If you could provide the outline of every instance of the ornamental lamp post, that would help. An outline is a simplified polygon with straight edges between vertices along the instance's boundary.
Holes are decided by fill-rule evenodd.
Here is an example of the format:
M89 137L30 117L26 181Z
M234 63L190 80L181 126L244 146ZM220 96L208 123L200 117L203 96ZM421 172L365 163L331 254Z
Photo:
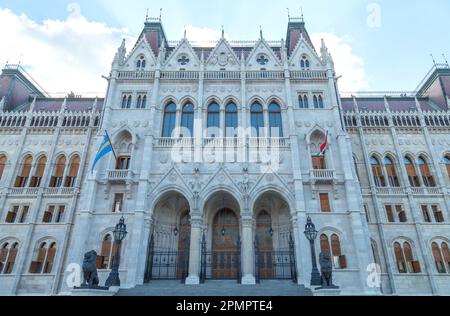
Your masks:
M311 286L320 286L322 282L321 281L321 277L317 267L315 248L315 242L318 233L310 217L308 216L307 220L307 224L305 226L305 231L304 233L306 237L310 243L311 253L312 265L311 282Z
M127 234L126 228L125 221L124 217L122 217L119 222L116 226L113 232L115 242L117 246L115 255L113 260L113 264L111 272L105 284L106 287L120 287L119 270L121 245Z

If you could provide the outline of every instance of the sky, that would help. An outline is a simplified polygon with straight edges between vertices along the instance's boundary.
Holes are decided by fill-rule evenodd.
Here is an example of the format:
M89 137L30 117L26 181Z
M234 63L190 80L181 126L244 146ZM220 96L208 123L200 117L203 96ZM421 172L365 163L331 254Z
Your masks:
M127 47L129 51L142 30L147 8L151 17L158 17L162 7L162 21L168 40L181 40L185 28L189 40L217 40L220 36L223 24L228 40L258 40L260 25L266 40L280 40L286 36L289 9L290 16L300 16L302 8L307 28L317 49L322 37L333 57L338 75L343 75L339 83L341 92L366 91L413 91L433 65L432 53L437 63L444 63L445 59L450 59L450 44L447 23L450 4L449 0L380 0L376 1L356 0L337 1L333 0L280 0L274 1L252 0L135 0L131 1L105 0L1 0L0 5L0 65L19 62L51 95L64 95L71 91L87 96L104 96L106 89L106 82L101 75L108 75L114 54L124 37L127 41Z

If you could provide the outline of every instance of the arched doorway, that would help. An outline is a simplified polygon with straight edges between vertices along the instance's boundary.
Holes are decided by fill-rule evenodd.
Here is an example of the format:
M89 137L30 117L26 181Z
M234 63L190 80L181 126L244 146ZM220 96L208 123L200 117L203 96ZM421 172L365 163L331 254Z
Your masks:
M237 280L239 283L241 279L241 263L240 218L240 205L233 195L225 191L217 191L209 197L204 205L204 215L206 227L202 240L201 251L201 267L200 280L202 283L209 279L222 280Z
M297 275L295 253L295 246L293 241L292 224L289 206L284 197L276 191L268 191L260 195L255 202L253 210L255 220L255 277L257 281L272 279L283 279L297 281Z
M272 256L273 250L273 235L272 220L270 215L267 211L263 210L259 214L256 219L256 233L255 246L258 253L258 257L260 278L267 279L273 278L274 274L274 264Z
M144 280L147 283L153 280L179 280L183 281L187 278L189 260L190 238L191 227L190 220L190 208L187 199L181 194L177 192L168 192L161 197L156 205L154 210L152 230L147 255L147 261Z
M217 213L213 220L212 235L212 254L211 271L213 279L236 279L238 276L238 260L237 256L239 251L238 247L239 237L239 222L235 213L230 209L224 208Z

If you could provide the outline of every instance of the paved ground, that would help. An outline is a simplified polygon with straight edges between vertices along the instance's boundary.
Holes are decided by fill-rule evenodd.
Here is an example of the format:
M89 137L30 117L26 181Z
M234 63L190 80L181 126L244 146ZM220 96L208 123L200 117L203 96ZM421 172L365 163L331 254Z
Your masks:
M202 285L196 286L190 286L182 284L178 281L152 281L152 283L143 286L139 286L133 289L119 291L117 296L205 296L243 296L247 297L268 296L312 296L312 292L304 287L295 284L289 281L262 281L261 284L253 285L242 285L238 284L234 281L209 281Z

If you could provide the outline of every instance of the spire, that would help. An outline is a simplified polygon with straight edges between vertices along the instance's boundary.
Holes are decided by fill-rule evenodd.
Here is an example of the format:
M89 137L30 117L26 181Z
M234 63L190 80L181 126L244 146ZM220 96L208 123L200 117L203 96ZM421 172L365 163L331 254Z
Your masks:
M126 55L126 42L125 37L122 41L122 42L115 55L113 63L118 63L116 64L120 65L124 62Z
M289 19L287 31L286 42L289 56L293 51L302 37L314 51L315 50L314 46L306 29L304 18L303 11L302 9L300 17L294 17L290 16Z

